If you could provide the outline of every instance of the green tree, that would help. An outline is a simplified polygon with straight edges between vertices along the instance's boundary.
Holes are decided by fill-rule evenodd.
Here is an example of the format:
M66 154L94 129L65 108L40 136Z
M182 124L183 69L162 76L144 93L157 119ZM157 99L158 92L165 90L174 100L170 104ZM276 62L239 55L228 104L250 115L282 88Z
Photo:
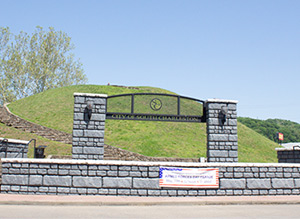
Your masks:
M61 31L56 31L51 26L47 32L41 27L37 27L34 33L30 35L21 31L18 35L13 35L10 31L8 27L4 28L0 26L0 73L1 79L0 86L1 90L0 99L0 103L10 102L22 98L53 88L86 83L87 79L85 75L81 64L79 60L74 60L74 55L71 51L75 48L71 42L71 38L65 33Z
M300 142L300 124L288 120L274 119L260 120L256 119L239 117L238 121L242 123L248 127L263 135L271 140L277 142L276 133L279 132L284 134L284 143L291 142Z

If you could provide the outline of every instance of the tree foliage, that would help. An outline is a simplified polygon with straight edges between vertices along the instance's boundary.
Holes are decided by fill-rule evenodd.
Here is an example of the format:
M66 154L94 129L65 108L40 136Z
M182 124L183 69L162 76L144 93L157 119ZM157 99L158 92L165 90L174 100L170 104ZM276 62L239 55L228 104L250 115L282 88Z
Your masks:
M41 27L37 27L34 33L30 35L22 31L19 34L15 35L11 33L9 27L0 27L0 77L1 75L0 87L1 91L0 96L0 103L11 102L21 98L29 96L44 91L48 89L72 85L79 84L83 84L87 82L82 66L79 60L74 60L74 55L70 52L74 49L74 45L71 42L71 38L65 33L61 31L56 31L51 26L47 32Z
M284 134L284 143L291 142L300 142L300 124L291 121L278 119L274 119L260 120L256 119L239 117L238 121L242 123L248 127L263 135L271 140L277 142L276 133L279 132Z

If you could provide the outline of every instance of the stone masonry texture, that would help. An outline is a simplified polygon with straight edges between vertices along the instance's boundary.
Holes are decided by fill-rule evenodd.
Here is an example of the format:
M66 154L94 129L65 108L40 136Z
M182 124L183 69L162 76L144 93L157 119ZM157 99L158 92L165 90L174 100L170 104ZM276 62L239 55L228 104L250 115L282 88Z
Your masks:
M205 104L206 108L206 114L207 136L207 162L218 162L227 163L238 162L238 148L237 125L237 116L236 107L237 101L210 99L212 100L207 100ZM226 120L223 124L221 113L222 108L226 109L227 113L226 116Z
M275 149L277 150L278 163L300 163L300 148L298 147L294 147L296 148L279 148Z
M97 160L104 160L104 132L105 128L106 106L106 95L89 94L79 93L74 93L74 110L73 131L72 154L72 159ZM92 108L91 111L91 115L89 118L89 111L87 107L88 103L91 103Z
M2 178L1 193L20 194L51 194L58 195L62 194L67 195L110 195L143 196L208 196L269 195L300 195L300 164L275 164L231 163L210 163L150 162L118 161L72 160L26 159L2 159ZM159 186L159 168L168 166L170 167L195 168L218 168L219 172L219 188L167 188Z

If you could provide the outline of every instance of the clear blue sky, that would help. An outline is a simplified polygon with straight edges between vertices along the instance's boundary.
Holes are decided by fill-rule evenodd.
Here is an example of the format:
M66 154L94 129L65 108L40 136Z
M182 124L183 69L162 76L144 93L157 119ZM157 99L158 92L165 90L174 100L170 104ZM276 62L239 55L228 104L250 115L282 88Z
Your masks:
M28 33L32 33L37 25L47 28L51 26L68 34L75 45L75 57L81 60L90 84L104 85L108 83L131 86L149 86L158 87L170 90L179 94L205 100L211 98L216 98L238 100L238 116L249 117L261 119L274 118L288 119L300 123L300 0L294 0L190 0L106 0L85 1L67 0L39 0L35 1L27 0L0 0L0 26L8 26L14 34L22 30Z

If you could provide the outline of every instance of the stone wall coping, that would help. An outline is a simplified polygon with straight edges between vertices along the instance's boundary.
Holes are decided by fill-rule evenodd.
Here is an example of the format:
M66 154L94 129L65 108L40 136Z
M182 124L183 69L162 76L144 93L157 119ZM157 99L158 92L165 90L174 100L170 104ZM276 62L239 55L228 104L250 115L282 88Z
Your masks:
M29 142L30 141L20 140L15 139L1 138L0 136L0 141L4 140L5 139L9 140L8 141L8 143L23 144L28 144Z
M292 163L204 163L182 162L156 162L134 161L126 161L104 160L78 160L56 159L43 159L21 158L1 158L2 163L27 163L50 164L67 164L98 165L108 165L131 166L166 166L189 167L295 167L300 168L300 164Z
M207 98L206 103L232 103L236 104L239 102L236 100L230 100L220 99L214 98L216 99L208 99Z
M296 146L298 147L292 148L294 147L288 148L275 148L276 151L289 151L300 150L300 147Z
M85 93L74 93L74 96L80 96L95 97L99 97L106 98L109 96L106 94L99 94Z

